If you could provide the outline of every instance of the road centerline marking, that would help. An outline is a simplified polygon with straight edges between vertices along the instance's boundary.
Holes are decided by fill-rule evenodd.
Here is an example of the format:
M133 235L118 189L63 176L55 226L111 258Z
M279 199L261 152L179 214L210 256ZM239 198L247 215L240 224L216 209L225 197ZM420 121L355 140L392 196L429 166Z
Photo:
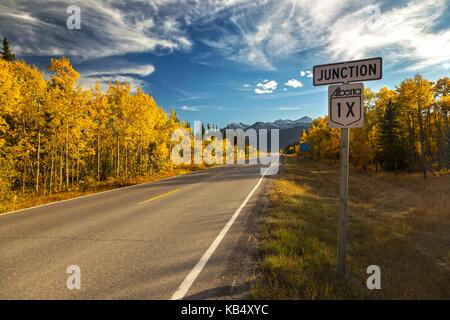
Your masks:
M174 294L172 295L171 300L179 300L183 299L213 254L237 218L242 210L248 202L263 180L263 179L268 171L274 164L273 164L265 170L261 177L242 203L217 236L194 267L186 277Z
M178 188L173 190L172 190L168 192L158 195L146 200L139 203L138 203L139 205L142 204L150 202L161 198L169 195L179 191L182 189Z

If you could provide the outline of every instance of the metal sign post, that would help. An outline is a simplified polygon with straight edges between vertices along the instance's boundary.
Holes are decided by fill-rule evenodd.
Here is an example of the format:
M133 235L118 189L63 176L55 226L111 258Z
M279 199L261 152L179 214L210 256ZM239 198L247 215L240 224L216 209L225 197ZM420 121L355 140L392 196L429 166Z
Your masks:
M363 99L364 85L361 83L348 83L350 82L372 80L377 80L382 78L382 58L366 59L314 66L313 71L313 82L314 86L341 83L337 85L331 85L328 87L329 103L329 120L328 124L330 128L340 128L341 134L340 163L340 186L339 205L338 228L338 271L340 275L344 275L346 271L346 250L347 228L348 204L349 149L350 128L355 127L362 127L364 122Z
M348 187L349 143L349 128L341 128L341 139L340 162L340 188L339 207L338 230L338 270L339 274L344 275L346 271L346 250L347 228L348 199Z
M351 84L345 83L338 85L333 85L329 86L329 126L335 128L340 128L341 134L340 165L340 186L339 205L338 228L338 270L339 274L344 275L346 271L346 267L345 263L346 259L347 219L348 213L348 185L349 163L349 153L350 127L362 127L364 118L363 105L363 95L364 87L362 83L355 83Z

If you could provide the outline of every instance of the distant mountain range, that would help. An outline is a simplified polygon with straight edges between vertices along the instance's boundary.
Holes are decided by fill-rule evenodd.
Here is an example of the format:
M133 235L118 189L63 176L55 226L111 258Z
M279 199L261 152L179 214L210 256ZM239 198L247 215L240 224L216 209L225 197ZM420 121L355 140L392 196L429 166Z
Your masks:
M254 124L250 125L242 123L232 123L221 129L224 133L226 129L241 129L246 130L250 128L257 130L262 129L279 129L280 137L280 148L284 148L293 143L299 141L299 138L302 131L307 129L310 127L313 120L309 117L306 116L296 120L286 120L280 119L273 122L255 122Z

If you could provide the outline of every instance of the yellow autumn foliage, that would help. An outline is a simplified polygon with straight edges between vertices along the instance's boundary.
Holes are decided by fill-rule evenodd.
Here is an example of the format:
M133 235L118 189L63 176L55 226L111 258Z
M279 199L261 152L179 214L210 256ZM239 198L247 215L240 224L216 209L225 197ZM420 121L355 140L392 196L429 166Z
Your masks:
M83 89L77 82L80 76L67 58L51 59L49 70L50 77L46 80L44 73L24 62L8 62L0 59L0 196L8 197L8 192L20 190L24 193L31 190L36 193L44 194L77 189L112 179L123 180L144 176L150 173L171 169L170 154L170 138L173 130L184 125L179 122L174 112L170 117L154 99L139 88L133 93L128 83L111 83L105 93L101 90L98 82L92 89Z

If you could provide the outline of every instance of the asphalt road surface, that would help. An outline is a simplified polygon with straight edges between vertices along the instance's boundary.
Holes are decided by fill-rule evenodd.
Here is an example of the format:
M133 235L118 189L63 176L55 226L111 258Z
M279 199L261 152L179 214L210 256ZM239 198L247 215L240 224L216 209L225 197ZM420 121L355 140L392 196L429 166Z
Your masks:
M192 297L212 289L230 256L229 252L236 246L235 240L240 238L232 233L243 232L239 226L245 217L257 204L257 199L267 179L261 179L260 167L255 165L217 167L173 178L115 190L25 210L15 213L0 216L0 299L176 299ZM72 265L79 266L81 274L81 289L68 290L66 282L71 275L67 273L67 268Z

